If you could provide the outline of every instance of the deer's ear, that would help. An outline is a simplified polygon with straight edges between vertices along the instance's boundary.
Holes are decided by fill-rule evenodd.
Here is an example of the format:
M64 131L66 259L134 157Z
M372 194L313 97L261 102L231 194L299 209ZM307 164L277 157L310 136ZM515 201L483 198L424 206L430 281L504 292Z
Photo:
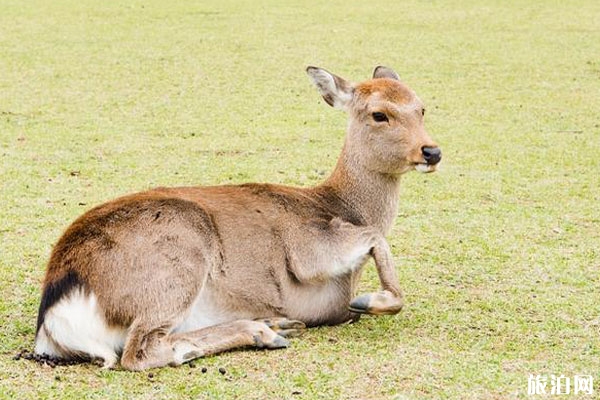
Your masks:
M374 71L373 74L373 79L384 78L392 79L396 80L400 80L399 76L395 71L390 68L383 66L377 66Z
M353 84L321 68L309 66L306 70L309 76L323 98L330 106L345 110L352 100L354 89Z

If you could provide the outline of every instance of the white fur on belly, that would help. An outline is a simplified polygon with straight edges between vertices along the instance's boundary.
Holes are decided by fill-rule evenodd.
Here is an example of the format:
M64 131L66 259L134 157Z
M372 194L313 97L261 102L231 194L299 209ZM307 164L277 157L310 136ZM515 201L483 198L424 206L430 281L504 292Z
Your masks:
M35 353L40 354L45 353L49 355L68 357L70 353L78 353L87 355L92 358L104 358L104 367L110 367L114 365L118 358L117 354L123 349L127 332L126 328L109 327L104 318L98 305L96 297L92 292L87 294L82 290L77 288L46 311L43 324L40 329L36 338ZM65 355L61 349L66 349Z
M211 326L241 318L239 315L232 315L224 310L219 310L213 303L210 296L207 292L206 288L203 288L190 308L188 314L184 320L174 328L173 332L187 332L196 330Z

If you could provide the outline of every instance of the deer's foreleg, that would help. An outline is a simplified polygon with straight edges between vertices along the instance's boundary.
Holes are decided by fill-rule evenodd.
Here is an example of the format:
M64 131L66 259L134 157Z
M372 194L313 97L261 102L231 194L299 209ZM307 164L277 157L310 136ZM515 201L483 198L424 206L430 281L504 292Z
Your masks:
M403 308L403 298L390 249L384 237L380 236L376 236L371 239L373 242L370 253L374 259L382 288L381 292L364 294L357 297L350 303L350 310L354 312L378 315L389 315L398 313Z

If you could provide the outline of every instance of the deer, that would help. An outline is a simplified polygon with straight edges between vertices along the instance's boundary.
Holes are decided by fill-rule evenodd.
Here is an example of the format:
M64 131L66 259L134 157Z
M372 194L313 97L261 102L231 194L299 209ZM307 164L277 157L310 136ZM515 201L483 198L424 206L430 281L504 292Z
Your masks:
M320 68L311 66L305 72L327 104L348 114L348 126L343 148L333 171L321 184L307 188L255 183L216 186L162 187L120 197L87 211L70 225L53 247L43 280L35 340L35 354L66 360L99 361L103 368L121 368L133 371L184 364L197 358L248 347L275 349L289 347L289 339L311 327L356 321L361 315L396 315L405 304L387 237L398 212L400 177L411 170L427 173L435 171L441 159L441 151L424 127L425 105L392 68L377 66L371 79L356 84ZM361 270L372 257L382 290L357 296Z

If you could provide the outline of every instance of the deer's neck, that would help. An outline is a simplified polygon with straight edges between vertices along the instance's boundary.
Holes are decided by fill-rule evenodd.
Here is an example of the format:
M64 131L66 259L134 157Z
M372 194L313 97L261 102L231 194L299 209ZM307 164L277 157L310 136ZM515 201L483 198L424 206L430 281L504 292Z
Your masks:
M369 170L361 164L360 159L349 150L349 146L345 146L334 170L330 177L321 185L334 191L344 202L363 218L367 224L376 227L385 235L389 233L397 213L399 198L400 176L383 174Z

